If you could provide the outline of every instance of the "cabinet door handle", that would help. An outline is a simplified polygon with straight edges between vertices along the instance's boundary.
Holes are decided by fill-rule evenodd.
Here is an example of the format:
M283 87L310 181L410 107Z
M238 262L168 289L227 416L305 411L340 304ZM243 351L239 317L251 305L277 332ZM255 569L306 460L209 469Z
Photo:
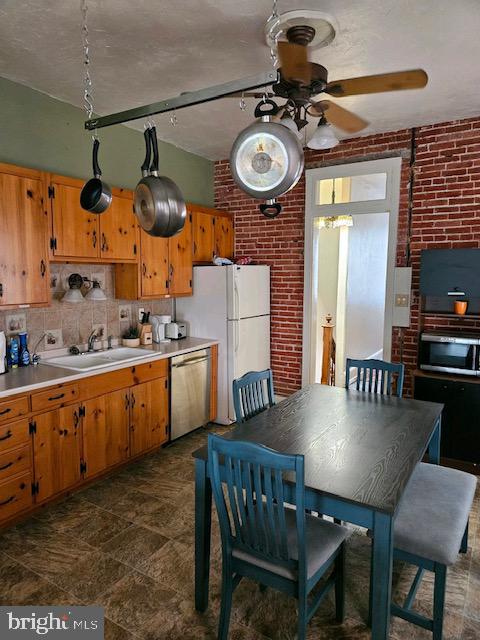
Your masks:
M10 429L9 429L6 434L5 436L0 437L0 441L3 441L9 439L11 436L12 438L12 433Z
M135 405L136 401L134 393L132 391L131 396L131 407L133 408Z
M92 234L92 243L94 248L96 248L97 242L97 237L96 230L94 230Z
M101 249L102 251L106 251L108 250L108 246L106 237L104 233L102 231L101 238L102 242Z
M1 502L0 501L0 506L6 505L7 504L11 502L15 499L15 496L10 496L9 498Z
M65 393L62 393L56 396L53 396L48 398L48 401L53 401L58 400L64 397L65 395Z
M46 265L44 260L42 258L40 265L40 271L42 279L44 276L45 278L46 270Z
M194 240L193 247L193 252L195 256L197 253L197 245L195 241Z
M1 411L0 412L0 416L1 416L5 415L11 411L11 408L9 407Z
M142 271L143 277L146 277L147 269L146 265L143 261L142 266Z
M0 466L0 471L3 470L4 470L12 466L13 464L14 463L10 462L5 465L1 467Z
M128 409L130 404L129 399L129 398L128 394L125 394L125 410L127 410Z
M170 264L170 277L172 278L174 273L174 269L173 264Z
M79 414L78 416L77 411L74 411L73 415L74 427L76 428L78 426L79 420Z
M3 297L3 285L4 284L0 283L0 297Z

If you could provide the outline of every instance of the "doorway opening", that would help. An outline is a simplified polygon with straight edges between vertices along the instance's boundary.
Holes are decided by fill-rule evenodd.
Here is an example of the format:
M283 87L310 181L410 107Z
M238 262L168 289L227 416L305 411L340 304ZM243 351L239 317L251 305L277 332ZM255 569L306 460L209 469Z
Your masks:
M391 347L394 276L401 158L383 160L307 170L304 326L303 355L303 384L316 382L344 386L346 358L367 358L390 359Z

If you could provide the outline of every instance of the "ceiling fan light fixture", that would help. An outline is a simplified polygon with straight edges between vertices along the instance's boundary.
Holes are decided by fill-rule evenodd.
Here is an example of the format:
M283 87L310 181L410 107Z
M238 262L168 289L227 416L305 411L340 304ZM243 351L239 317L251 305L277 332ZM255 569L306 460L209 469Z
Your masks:
M314 150L330 149L338 145L340 142L336 136L331 126L327 122L323 116L319 122L317 127L314 133L308 142L307 147Z

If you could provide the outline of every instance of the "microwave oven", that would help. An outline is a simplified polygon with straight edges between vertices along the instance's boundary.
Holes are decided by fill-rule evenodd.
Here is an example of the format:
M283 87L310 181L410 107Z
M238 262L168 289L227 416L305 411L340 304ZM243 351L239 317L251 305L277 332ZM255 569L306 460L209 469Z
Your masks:
M421 334L419 349L419 368L423 370L480 377L480 335L463 333L447 332L430 332Z

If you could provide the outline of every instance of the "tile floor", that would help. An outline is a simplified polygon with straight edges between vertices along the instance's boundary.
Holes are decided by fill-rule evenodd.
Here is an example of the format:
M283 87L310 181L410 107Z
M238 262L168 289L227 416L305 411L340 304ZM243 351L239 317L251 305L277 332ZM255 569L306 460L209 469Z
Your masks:
M215 638L219 606L221 559L218 527L214 519L210 608L205 614L196 614L193 603L194 465L191 452L206 442L207 430L200 430L93 485L0 534L0 605L98 604L105 608L107 640L190 640ZM353 534L348 543L347 572L347 615L344 625L334 623L332 599L324 602L310 624L308 639L362 640L371 637L365 623L368 602L369 540L358 532ZM471 518L470 548L449 573L444 640L478 640L480 636L480 535L478 531L480 491ZM231 640L295 639L296 610L294 601L270 589L262 594L254 583L244 579L235 592L230 636ZM431 639L431 634L394 618L390 637L396 640ZM408 567L395 566L394 589L397 595L407 593L412 572ZM419 611L430 612L432 598L432 580L425 580L416 600Z

